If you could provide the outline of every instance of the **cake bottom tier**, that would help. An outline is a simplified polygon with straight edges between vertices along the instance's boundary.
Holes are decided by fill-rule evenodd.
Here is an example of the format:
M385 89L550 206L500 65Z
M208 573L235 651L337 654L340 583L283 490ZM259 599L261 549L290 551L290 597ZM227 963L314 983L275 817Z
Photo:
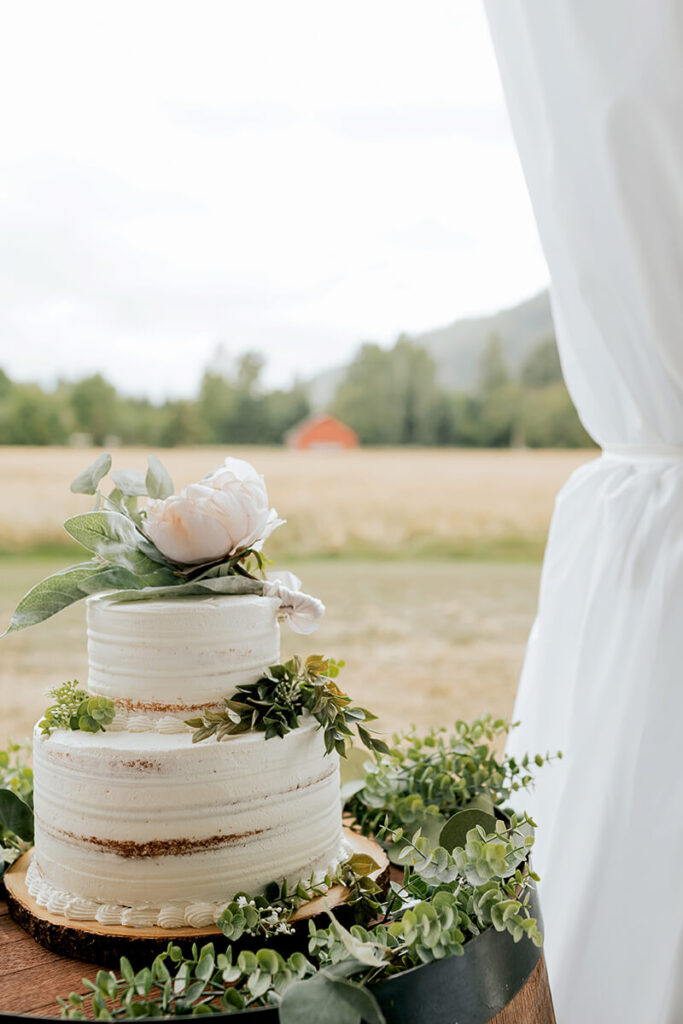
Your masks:
M290 884L334 870L343 855L338 757L324 754L323 735L312 719L283 738L265 740L263 733L246 733L219 743L212 739L193 745L189 733L171 735L118 733L92 734L57 730L49 738L36 734L34 752L35 850L27 882L33 897L50 911L75 919L138 927L148 925L202 927L214 921L227 902L238 892L258 893L269 881L286 879Z

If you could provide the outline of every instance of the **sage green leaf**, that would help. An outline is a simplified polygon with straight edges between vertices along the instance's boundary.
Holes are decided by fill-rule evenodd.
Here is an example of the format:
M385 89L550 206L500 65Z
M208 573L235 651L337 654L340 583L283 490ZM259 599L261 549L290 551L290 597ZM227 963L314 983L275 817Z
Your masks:
M3 636L7 635L43 621L92 592L94 580L107 569L93 560L64 569L41 581L32 588L19 603Z
M146 487L146 491L150 498L157 499L164 499L170 496L174 493L174 486L171 476L156 455L150 454L148 457L148 468L145 479Z
M466 844L466 837L468 832L480 824L487 834L495 832L496 820L494 816L476 808L460 810L450 817L441 830L438 844L450 852L457 848L464 848Z
M428 848L432 850L441 845L440 838L441 832L445 824L444 815L424 813L415 819L413 826L418 825L422 836L427 840ZM402 837L389 845L387 851L390 862L397 866L406 867L401 857L402 851L411 846L407 839Z
M84 597L107 590L118 590L124 588L139 589L145 585L143 577L139 577L131 571L118 566L100 566L100 570L90 578L84 579L80 585Z
M336 1024L386 1024L385 1018L373 994L366 988L345 979L335 979L321 972L310 979L292 982L286 989L278 1009L280 1024L310 1024L314 1021L327 1021Z
M97 459L72 481L69 489L74 493L89 494L91 495L96 493L99 482L110 470L112 463L111 455L107 452L103 452Z
M22 840L29 842L33 840L34 824L33 811L17 794L8 789L0 789L0 826L15 834Z
M140 471L136 470L118 470L111 473L111 477L118 489L124 497L147 496L146 475Z
M488 794L482 793L471 799L462 809L477 809L482 811L491 816L494 816L494 806L493 799Z
M228 576L218 578L193 581L176 585L146 587L142 589L133 589L112 595L113 600L122 601L170 599L189 596L207 596L213 593L224 594L263 594L263 582L239 576Z
M127 569L139 576L145 576L159 572L159 565L139 548L144 539L128 517L116 511L96 511L75 516L65 520L64 529L85 548L99 555L107 561ZM167 579L159 579L159 583L165 582L172 583L175 577L169 566L166 572Z

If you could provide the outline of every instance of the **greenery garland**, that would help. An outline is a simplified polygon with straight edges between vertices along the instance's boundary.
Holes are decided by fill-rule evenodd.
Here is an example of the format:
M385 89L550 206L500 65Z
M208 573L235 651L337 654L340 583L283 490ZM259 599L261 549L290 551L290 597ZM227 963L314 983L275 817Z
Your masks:
M237 952L232 944L244 936L269 937L290 929L287 921L298 904L329 888L339 877L298 885L292 893L273 883L261 896L237 895L218 921L228 944L219 950L214 943L194 947L188 957L173 943L148 966L137 973L123 957L119 973L99 971L94 981L85 980L86 994L73 993L60 1001L63 1018L80 1019L91 1015L104 1019L232 1012L259 1006L277 1006L281 1024L306 1024L321 1017L383 1024L384 1018L372 991L375 983L416 965L463 953L467 941L489 927L508 933L514 941L543 942L529 905L536 876L527 866L534 839L534 823L529 817L490 811L514 791L532 784L534 768L548 761L547 755L517 760L494 752L495 742L510 726L486 716L470 724L458 722L454 730L397 736L389 753L372 755L347 804L360 831L376 832L405 871L402 883L392 882L384 898L370 876L376 865L364 856L343 864L340 878L352 887L356 923L348 930L328 911L331 923L324 929L309 921L308 951L285 958L271 948ZM437 841L414 825L419 817L440 828Z
M335 750L342 756L346 755L355 728L362 743L372 752L388 754L390 749L385 742L372 734L363 724L375 720L376 716L364 708L352 707L350 699L334 682L345 662L312 655L303 662L297 655L286 663L273 666L258 681L238 686L235 698L224 698L225 709L218 711L205 711L202 717L190 719L185 723L193 729L193 742L200 742L213 736L220 740L251 730L264 731L266 739L284 736L298 727L302 716L308 714L315 718L324 732L325 749L328 754Z

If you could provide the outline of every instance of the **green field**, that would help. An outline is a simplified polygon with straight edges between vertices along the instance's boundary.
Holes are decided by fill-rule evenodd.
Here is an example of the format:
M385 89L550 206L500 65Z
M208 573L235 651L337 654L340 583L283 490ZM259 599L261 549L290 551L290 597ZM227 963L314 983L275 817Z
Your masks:
M459 717L472 717L486 709L498 714L510 714L526 639L534 614L540 568L538 564L394 561L378 562L318 559L292 563L306 589L324 599L328 611L318 632L307 638L283 628L283 654L319 652L347 660L340 682L355 699L379 713L384 728L445 724ZM0 740L26 735L46 705L45 689L70 678L87 679L83 602L38 626L3 639L0 654L0 697L3 709ZM6 624L17 601L35 581L65 564L44 558L26 557L0 561L0 620Z

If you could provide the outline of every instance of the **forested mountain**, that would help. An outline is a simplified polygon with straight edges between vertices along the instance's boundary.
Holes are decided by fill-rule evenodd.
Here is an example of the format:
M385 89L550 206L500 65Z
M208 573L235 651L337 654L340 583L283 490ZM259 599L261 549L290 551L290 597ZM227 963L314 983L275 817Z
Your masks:
M520 371L525 358L538 343L554 335L554 330L548 293L545 291L522 303L489 316L458 320L447 326L408 336L410 340L425 345L434 359L441 385L447 390L469 392L476 390L479 382L479 368L485 344L491 336L497 336L500 340L507 365L514 375ZM336 367L315 377L306 385L313 408L323 408L330 404L347 371L347 367Z

